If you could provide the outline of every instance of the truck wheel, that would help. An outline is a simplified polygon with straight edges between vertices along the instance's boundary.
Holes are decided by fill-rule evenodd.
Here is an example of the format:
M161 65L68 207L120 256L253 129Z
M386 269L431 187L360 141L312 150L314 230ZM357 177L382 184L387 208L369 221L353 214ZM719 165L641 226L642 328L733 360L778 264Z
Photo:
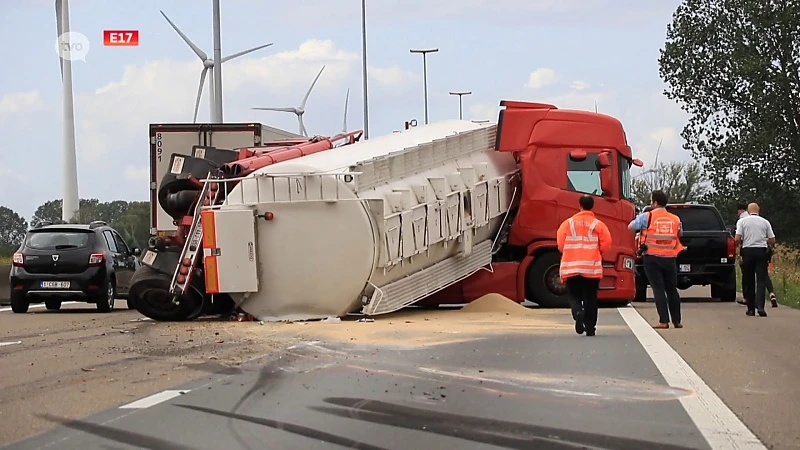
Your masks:
M640 276L636 275L635 278L635 283L636 291L634 301L637 302L647 302L647 286L648 288L647 280Z
M561 282L559 272L560 260L560 256L559 252L549 252L537 257L528 269L526 279L526 290L528 299L542 307L547 308L565 308L569 307L569 302L566 290L566 286Z
M151 267L143 265L141 268L137 269L131 280L128 298L133 300L133 304L140 313L156 321L187 321L201 305L198 305L195 296L183 296L177 306L172 301L173 295L169 293L170 277L157 271Z

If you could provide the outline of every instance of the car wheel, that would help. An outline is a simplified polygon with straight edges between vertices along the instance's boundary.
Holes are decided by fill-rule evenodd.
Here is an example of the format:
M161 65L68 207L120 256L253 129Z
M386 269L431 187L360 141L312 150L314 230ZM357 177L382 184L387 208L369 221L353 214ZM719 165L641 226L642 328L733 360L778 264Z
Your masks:
M527 292L530 301L537 303L540 306L546 308L564 308L569 307L569 302L566 290L566 286L561 282L559 271L560 263L560 254L557 252L549 252L537 257L528 269L526 278Z
M55 299L57 300L47 300L45 301L45 305L47 310L55 311L60 310L63 301Z
M10 298L11 307L13 313L23 314L28 312L29 307L30 303L25 296L24 293L12 292Z
M99 296L96 303L97 309L100 312L111 312L114 308L115 299L116 293L116 289L113 280L109 279L107 282L105 292Z

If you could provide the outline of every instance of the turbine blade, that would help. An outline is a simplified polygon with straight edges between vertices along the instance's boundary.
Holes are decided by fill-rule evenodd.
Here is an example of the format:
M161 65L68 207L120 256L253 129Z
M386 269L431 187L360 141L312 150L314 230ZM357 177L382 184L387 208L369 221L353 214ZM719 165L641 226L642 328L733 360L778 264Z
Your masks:
M345 103L344 110L344 115L342 133L346 133L347 131L347 114L348 110L349 92L349 87L347 90Z
M57 27L57 36L60 37L63 33L63 25L62 4L62 0L55 0L56 17ZM63 81L63 66L64 62L62 58L59 56L60 69L62 78Z
M308 135L305 127L303 121L303 115L301 114L297 114L299 125L299 130L301 135L307 137L308 137Z
M302 102L301 101L300 109L305 109L305 106L310 94L319 78L324 70L325 67L324 64L322 68L315 78L306 94L305 95Z
M285 112L289 112L297 114L297 112L296 108L292 107L279 108L275 107L254 107L253 110L274 111Z
M201 60L206 61L208 57L205 52L198 47L171 21L163 11L159 11L162 15L172 27L187 44Z
M272 43L268 43L270 44L267 44L256 47L236 53L222 58L221 61L223 63L230 60L253 52L270 46L274 44Z
M208 67L204 67L201 73L196 100L193 123L196 123L199 107L200 102L206 76L207 75Z

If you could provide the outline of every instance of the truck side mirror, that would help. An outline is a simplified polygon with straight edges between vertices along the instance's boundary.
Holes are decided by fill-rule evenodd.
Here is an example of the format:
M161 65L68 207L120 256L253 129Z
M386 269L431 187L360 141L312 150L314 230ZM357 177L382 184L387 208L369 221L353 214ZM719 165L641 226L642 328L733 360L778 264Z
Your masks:
M638 159L633 159L632 162L633 165L637 167L643 167L644 164L642 160Z
M612 165L611 164L608 152L601 152L597 157L597 165L599 169L608 168Z
M600 181L602 193L604 196L608 196L612 195L612 191L611 187L613 186L613 175L610 167L607 166L600 169Z

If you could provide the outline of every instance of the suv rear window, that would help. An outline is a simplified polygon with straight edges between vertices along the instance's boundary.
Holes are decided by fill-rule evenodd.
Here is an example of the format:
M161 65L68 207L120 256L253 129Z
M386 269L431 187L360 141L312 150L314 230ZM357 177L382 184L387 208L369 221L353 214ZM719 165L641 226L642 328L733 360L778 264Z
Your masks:
M36 231L29 232L26 238L25 245L27 248L39 250L59 250L77 248L85 248L89 243L90 233L80 231L66 230Z
M677 207L671 207L667 206L668 211L678 216L682 223L682 227L684 231L724 230L723 225L714 210L707 208Z

